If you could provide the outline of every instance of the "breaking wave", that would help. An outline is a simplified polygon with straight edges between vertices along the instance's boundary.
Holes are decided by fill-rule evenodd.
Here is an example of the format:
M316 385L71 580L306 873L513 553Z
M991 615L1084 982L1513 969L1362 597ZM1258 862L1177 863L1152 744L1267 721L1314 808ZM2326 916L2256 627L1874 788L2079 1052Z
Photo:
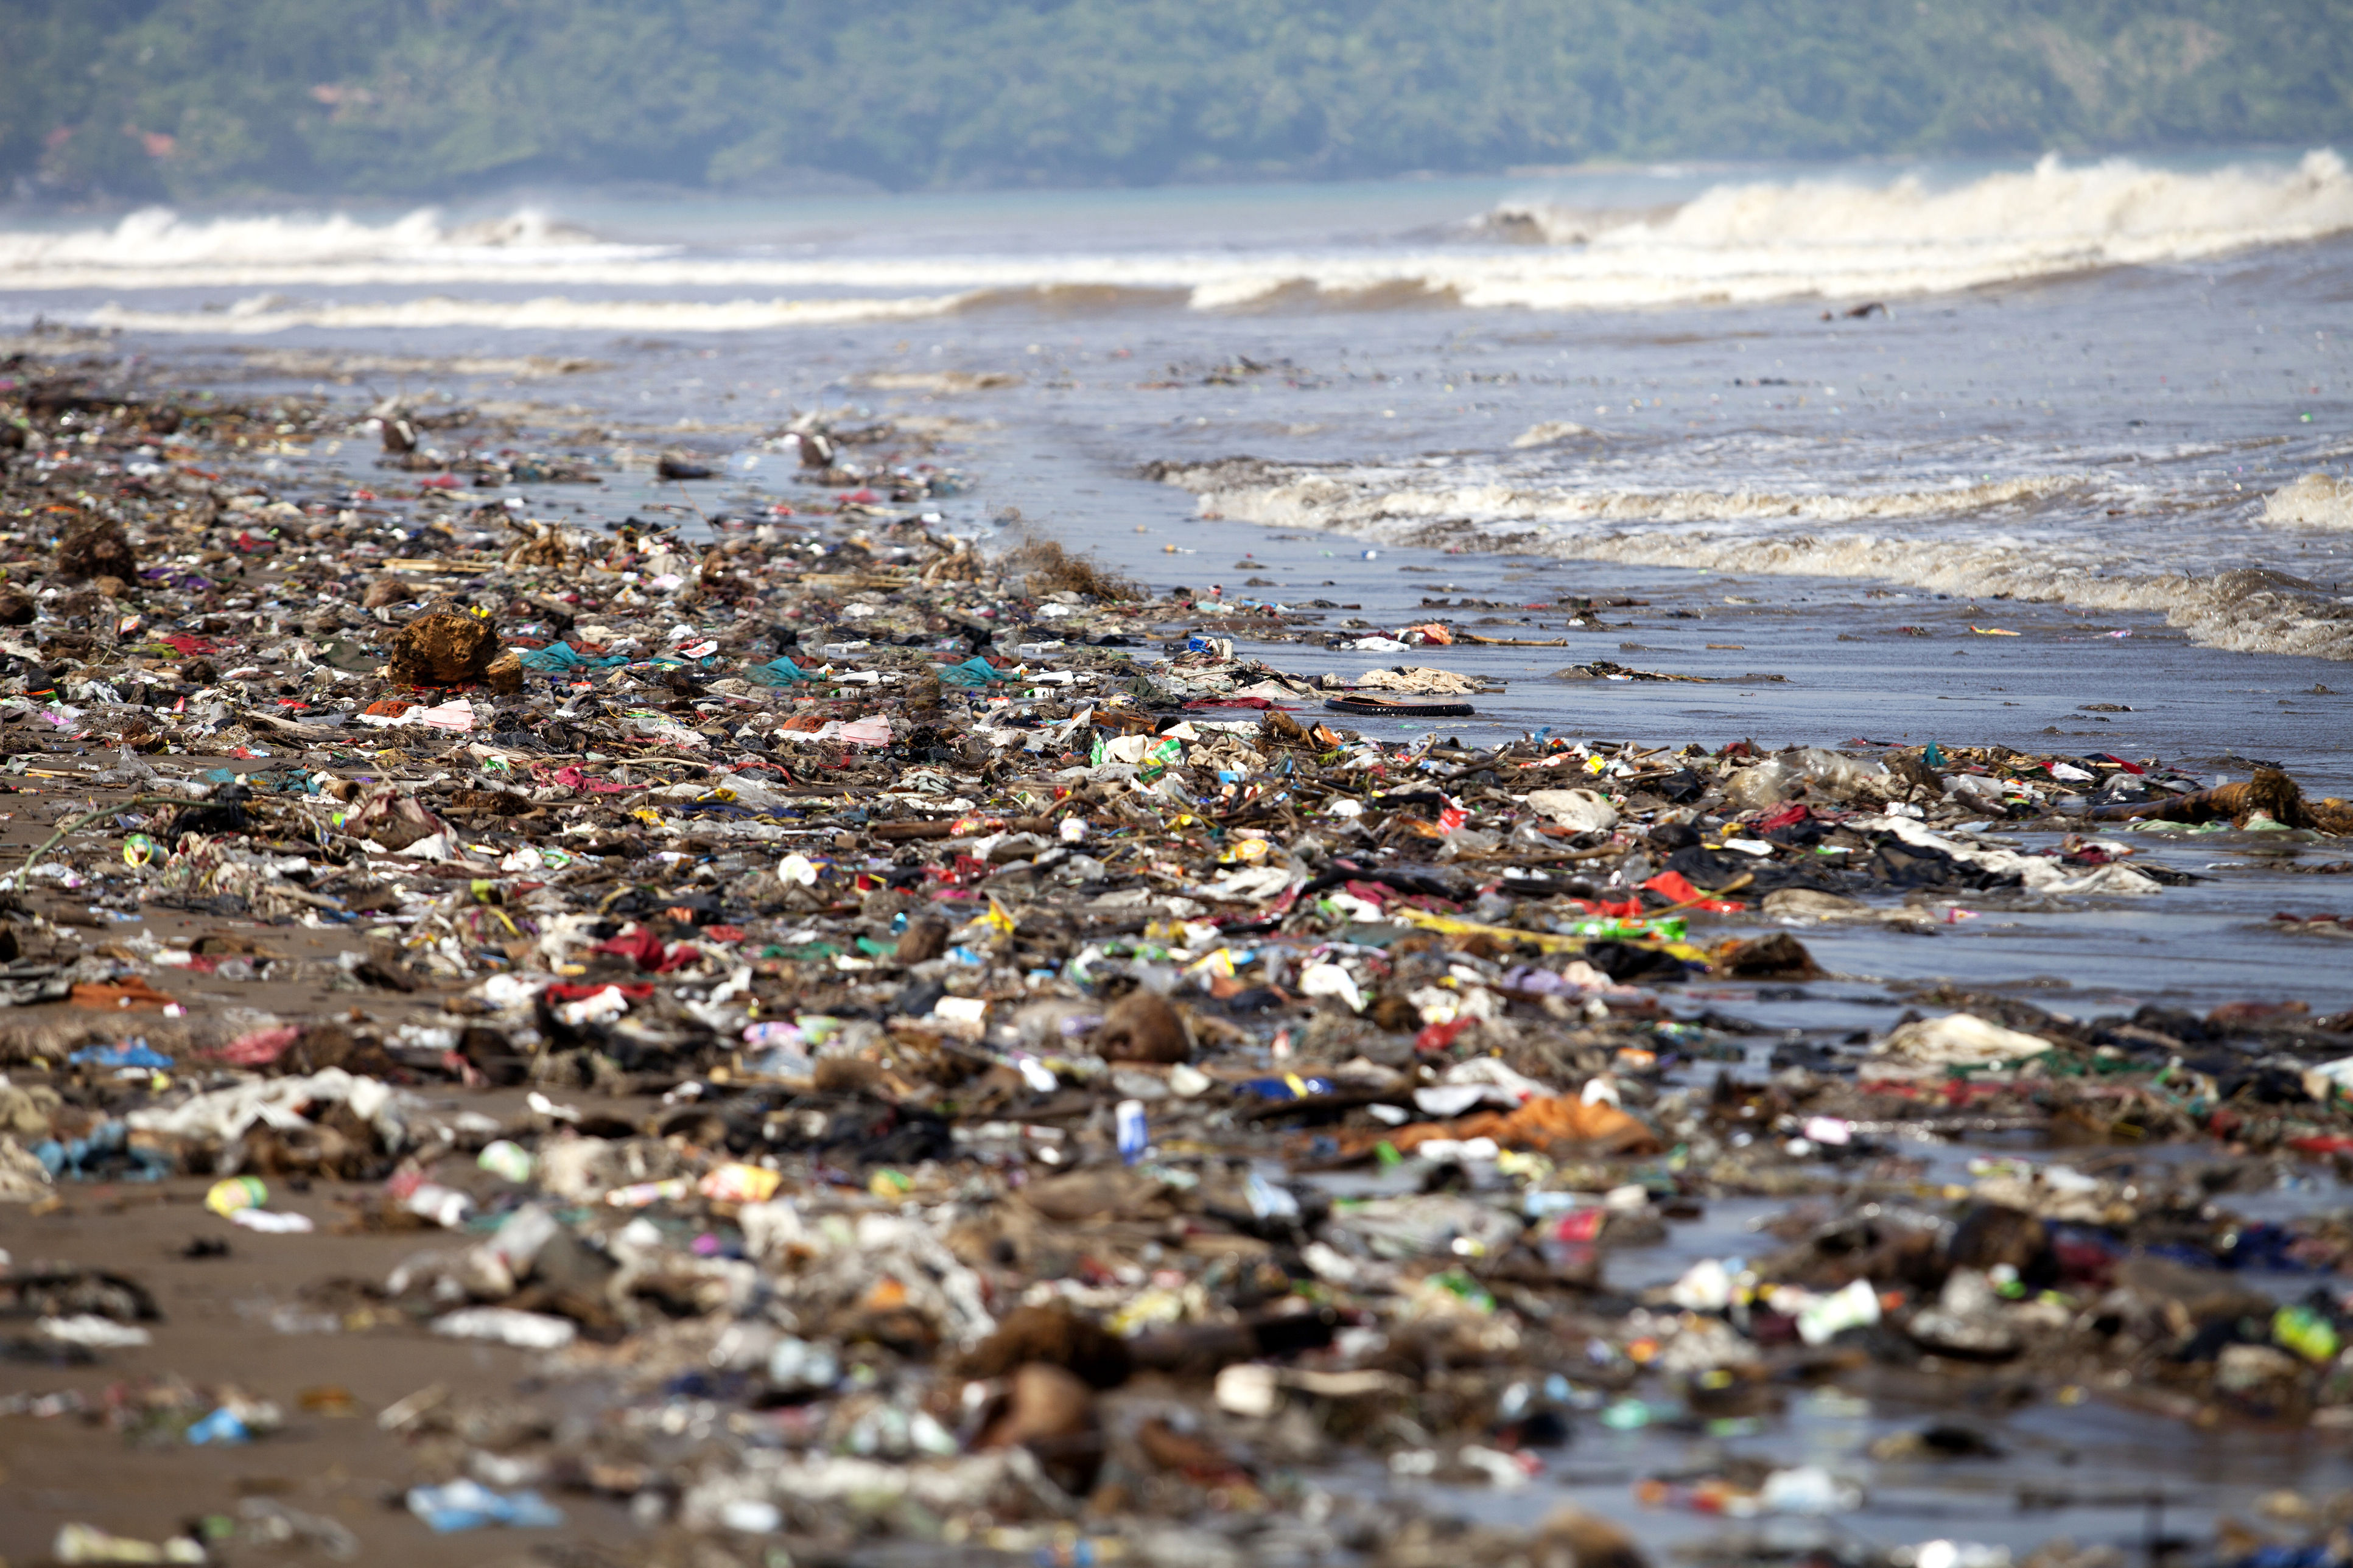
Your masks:
M1943 191L1910 175L1879 186L1838 180L1716 185L1668 214L1598 225L1592 213L1522 205L1490 214L1490 226L1533 226L1553 247L1520 250L1457 288L1465 303L1561 308L1697 301L1746 302L1804 295L1885 298L1956 290L2116 267L2193 261L2260 247L2309 241L2353 230L2353 174L2335 152L2313 151L2292 168L2239 166L2200 174L2176 173L2116 159L2073 168L2051 155L2028 171L1996 174Z
M1068 251L780 256L769 249L607 243L529 212L484 224L453 225L429 210L374 226L344 216L185 219L164 210L135 214L103 230L0 233L0 288L21 290L359 287L452 288L472 282L625 289L639 295L686 289L977 296L1046 310L1132 308L1180 300L1194 310L1496 308L1572 310L1765 301L1807 296L1886 299L2046 278L2107 267L2180 262L2353 232L2353 176L2335 152L2313 151L2294 165L2248 165L2187 174L2117 160L2077 166L2055 159L1939 190L1915 176L1872 185L1849 179L1720 184L1672 208L1602 213L1524 205L1493 213L1473 229L1539 239L1516 246L1412 239L1254 249L1241 235L1230 242L1111 254Z
M47 275L93 275L179 268L329 268L374 261L427 263L491 253L522 260L544 253L575 256L586 251L618 257L655 254L655 247L604 245L585 232L529 209L495 218L452 225L437 209L417 209L390 223L371 225L340 214L322 217L252 216L192 221L165 207L138 210L105 229L0 232L0 279L17 284Z
M2049 154L2029 171L1996 173L1939 191L1913 175L1876 187L1844 179L1718 185L1665 214L1628 221L1597 223L1595 214L1535 205L1502 208L1556 243L1605 249L1669 249L1731 256L1747 253L1924 252L1974 257L2005 266L2021 261L2125 263L2197 258L2231 248L2315 238L2353 227L2353 178L2337 153L2317 149L2292 168L2236 166L2203 173L2168 172L2119 158L2073 167Z
M1394 545L1463 548L1720 571L1883 581L1957 596L2051 601L2105 610L2158 613L2198 641L2224 649L2353 660L2353 606L2300 577L2258 568L2151 573L2137 568L2133 555L2053 533L2031 512L2093 486L2088 477L2029 477L1924 489L1804 493L1739 490L1545 489L1500 484L1415 486L1393 473L1292 468L1249 459L1194 466L1158 465L1152 471L1165 482L1195 491L1205 512L1283 529L1329 531ZM1940 519L1972 523L1968 530L1882 532L1853 525Z
M2353 531L2353 481L2318 473L2306 474L2267 498L2262 517L2263 522L2281 527Z
M260 336L299 327L353 330L478 328L493 330L660 332L718 332L935 316L953 312L967 301L966 296L883 299L748 300L717 302L650 300L598 300L554 297L509 301L438 297L384 303L301 304L266 298L245 300L223 311L140 310L110 304L89 312L88 323L95 327L158 332Z

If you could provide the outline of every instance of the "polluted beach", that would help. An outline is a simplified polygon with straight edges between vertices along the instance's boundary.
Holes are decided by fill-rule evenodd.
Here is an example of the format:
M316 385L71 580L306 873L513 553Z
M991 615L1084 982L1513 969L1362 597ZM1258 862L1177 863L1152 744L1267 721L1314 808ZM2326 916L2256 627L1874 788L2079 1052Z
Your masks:
M651 193L623 184L448 209L106 211L109 186L0 215L0 1564L438 1562L570 1568L974 1564L1927 1568L2327 1568L2353 1558L2353 510L2341 324L2353 186L2335 152L1877 165L1669 166L1158 188Z
M2211 1005L2069 1012L2016 986L1839 973L1854 932L1927 950L1961 922L2191 900L2219 855L2340 874L2353 807L2274 767L2219 786L2152 758L1945 742L1840 747L1363 732L1357 718L1476 720L1505 685L1437 661L1498 638L1442 610L1361 634L1137 582L1039 535L979 549L925 510L965 480L911 431L797 419L794 499L733 517L694 500L710 468L672 453L643 477L692 520L586 530L507 505L499 479L578 458L459 456L409 414L119 386L69 361L20 384L11 506L75 486L54 543L11 563L10 700L5 1298L13 1488L95 1514L53 1526L67 1561L292 1549L347 1560L477 1531L544 1531L688 1563L704 1540L823 1560L1626 1561L1655 1539L1730 1557L1856 1552L1843 1520L1997 1506L2020 1549L2052 1531L2326 1535L2282 1496L2334 1485L2353 1402L2332 1279L2353 1242L2330 1199L2353 1138L2353 1035L2328 917L2278 920L2284 984ZM1556 672L1568 684L1663 679L1606 658ZM270 450L344 448L263 480L252 433Z

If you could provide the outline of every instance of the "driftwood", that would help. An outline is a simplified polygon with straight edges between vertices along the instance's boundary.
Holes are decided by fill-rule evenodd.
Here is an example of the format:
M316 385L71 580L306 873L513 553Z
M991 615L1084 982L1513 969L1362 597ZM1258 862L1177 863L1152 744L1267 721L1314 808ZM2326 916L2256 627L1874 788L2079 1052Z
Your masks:
M2282 769L2258 769L2249 780L2167 799L2116 805L2095 809L2092 815L2097 820L2158 820L2200 824L2228 819L2240 827L2259 814L2291 828L2309 828L2334 835L2353 835L2353 803L2333 798L2307 802L2296 783Z

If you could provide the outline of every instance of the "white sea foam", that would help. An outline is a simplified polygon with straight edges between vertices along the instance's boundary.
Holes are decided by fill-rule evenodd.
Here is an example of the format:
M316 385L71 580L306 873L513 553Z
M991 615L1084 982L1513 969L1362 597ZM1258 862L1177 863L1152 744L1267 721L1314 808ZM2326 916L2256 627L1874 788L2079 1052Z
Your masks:
M344 216L185 219L162 210L138 214L105 229L0 233L0 289L17 290L367 287L449 288L487 281L558 288L774 289L793 293L976 293L1015 300L1032 291L1100 290L1104 305L1139 303L1129 292L1170 293L1202 310L1414 306L1449 300L1471 308L1588 309L1770 300L1802 296L1884 299L2050 277L2105 267L2187 261L2353 231L2353 176L2334 152L2314 151L2293 166L2251 165L2186 174L2117 160L2072 166L2056 159L1940 190L1911 176L1873 185L1848 179L1724 184L1662 214L1623 215L1598 226L1592 215L1524 215L1558 240L1547 245L1356 244L1279 250L1229 247L1094 254L1074 252L805 256L603 243L527 213L488 225L453 226L429 210L375 226Z
M659 254L659 247L606 245L535 210L525 209L497 218L451 226L437 209L418 209L385 224L368 224L342 214L317 217L276 216L191 220L160 206L132 213L108 228L0 231L0 278L58 272L146 271L180 266L200 269L253 265L279 268L323 267L371 261L426 261L500 254L526 258L543 254L631 257Z
M1552 420L1540 422L1530 426L1513 440L1512 445L1514 449L1526 449L1551 445L1580 437L1594 437L1598 433L1584 425L1569 421Z
M222 311L141 310L110 303L89 313L94 326L156 332L263 335L298 327L337 329L448 329L679 332L728 331L935 316L952 311L966 301L965 295L881 299L750 300L713 302L649 300L579 300L559 297L503 300L438 297L381 303L303 304L266 297L246 300Z
M1933 488L1808 492L1544 487L1452 483L1435 474L1392 469L1289 469L1265 463L1237 462L1162 469L1165 481L1196 491L1206 512L1285 529L1321 529L1397 545L1472 547L1541 555L1774 574L1879 580L1958 596L2052 601L2105 610L2160 613L2201 643L2235 650L2353 659L2353 607L2312 584L2280 573L2182 559L2182 571L2152 573L2137 554L2048 526L2042 507L2091 495L2098 481L2087 475L2032 476Z
M2073 167L2050 154L2030 171L1997 173L1941 191L1911 175L1875 186L1851 178L1718 185L1665 215L1619 223L1597 231L1588 214L1551 215L1542 205L1525 209L1531 219L1563 243L1721 255L1923 251L1939 257L1995 258L1997 266L2094 260L2111 263L2193 258L2229 248L2317 237L2353 226L2353 178L2337 153L2318 149L2292 168L2235 166L2202 173L2179 173L2115 159ZM1978 260L1936 264L1971 267Z
M2306 474L2267 498L2262 516L2263 522L2281 527L2353 531L2353 481L2318 473Z

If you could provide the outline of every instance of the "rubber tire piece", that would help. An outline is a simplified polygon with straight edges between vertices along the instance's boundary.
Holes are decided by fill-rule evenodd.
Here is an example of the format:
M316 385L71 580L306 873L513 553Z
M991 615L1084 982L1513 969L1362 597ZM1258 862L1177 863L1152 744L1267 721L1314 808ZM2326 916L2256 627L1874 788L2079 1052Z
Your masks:
M1392 701L1371 699L1339 697L1326 700L1324 706L1327 710L1361 717L1437 718L1457 718L1475 716L1475 709L1467 702L1433 701L1429 702Z

